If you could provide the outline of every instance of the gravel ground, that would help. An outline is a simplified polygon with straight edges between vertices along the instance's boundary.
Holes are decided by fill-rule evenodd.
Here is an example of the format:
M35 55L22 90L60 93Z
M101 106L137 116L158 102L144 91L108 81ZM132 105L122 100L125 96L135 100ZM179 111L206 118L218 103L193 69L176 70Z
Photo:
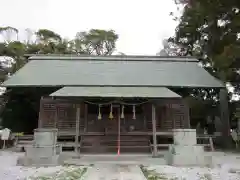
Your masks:
M208 168L190 167L188 168L157 165L145 167L147 170L151 170L149 176L153 174L158 175L163 179L180 180L240 180L240 155L230 154L216 153L214 156L215 161L215 168ZM19 156L23 155L22 153L18 153L7 151L0 151L0 180L35 180L48 179L46 180L55 179L53 178L61 180L68 179L67 176L71 179L81 179L80 177L86 169L78 167L70 166L44 167L39 168L31 167L26 167L16 166L16 161Z
M212 153L213 158L214 168L210 168L190 167L185 167L161 166L152 166L146 167L146 169L151 171L153 175L154 174L159 174L162 179L181 180L240 180L240 155L236 154L217 152L216 153Z
M168 166L154 166L146 168L149 170L155 170L153 171L149 171L153 173L149 173L150 176L148 177L154 176L158 176L162 178L160 179L182 180L240 180L240 174L236 172L226 171L226 169L218 168L213 169L205 168L195 168L197 167L184 168Z
M34 176L36 176L34 177L47 174L51 174L60 171L64 169L65 168L61 166L53 167L43 167L39 168L31 167L26 167L16 166L16 162L18 157L23 155L22 153L18 153L7 151L8 152L1 151L0 154L0 179L3 180L23 180L29 177Z

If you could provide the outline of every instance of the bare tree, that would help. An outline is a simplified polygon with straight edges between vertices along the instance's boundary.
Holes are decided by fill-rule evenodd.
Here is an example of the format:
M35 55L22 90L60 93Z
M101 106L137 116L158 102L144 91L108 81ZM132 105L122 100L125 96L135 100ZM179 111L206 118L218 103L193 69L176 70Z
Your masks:
M36 40L35 33L32 29L27 28L26 30L25 28L26 39L25 43L26 41L26 44L30 44L34 42Z
M16 41L17 40L18 42L18 33L19 33L18 29L15 28L10 26L6 26L8 27L0 27L0 34L3 38L6 43L8 43L12 41Z

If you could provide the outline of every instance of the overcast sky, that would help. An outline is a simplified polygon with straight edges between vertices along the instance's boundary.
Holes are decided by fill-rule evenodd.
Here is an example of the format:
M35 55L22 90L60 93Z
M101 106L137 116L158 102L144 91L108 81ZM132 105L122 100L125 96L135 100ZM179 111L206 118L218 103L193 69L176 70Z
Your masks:
M40 28L44 28L52 30L58 33L64 37L71 38L75 36L76 32L88 30L92 28L107 29L114 29L119 36L117 44L117 51L130 54L154 55L162 48L162 39L166 38L174 34L175 28L177 24L169 15L171 11L176 11L176 7L173 0L0 0L0 26L12 26L21 29L30 28L35 30Z

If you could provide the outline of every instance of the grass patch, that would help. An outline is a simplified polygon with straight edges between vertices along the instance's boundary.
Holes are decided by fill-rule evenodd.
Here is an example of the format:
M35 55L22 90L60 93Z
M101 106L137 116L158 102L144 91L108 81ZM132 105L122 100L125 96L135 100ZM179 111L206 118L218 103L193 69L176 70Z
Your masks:
M144 175L147 179L148 180L167 180L170 178L167 178L165 174L157 173L156 170L149 170L145 167L142 165L140 165L140 167ZM170 179L173 180L178 180L176 179Z
M181 179L182 180L186 180L186 178L180 177L182 178L178 177L180 178L176 177L172 177L172 178L166 176L166 174L156 172L156 170L150 170L145 167L142 165L140 165L140 167L144 175L147 179L148 180L177 180ZM200 180L212 180L212 175L209 173L205 173L207 174L203 174L200 178Z
M82 168L80 167L72 167L68 166L70 167L66 167L66 169L55 173L53 174L41 176L35 177L26 178L26 180L82 180L83 175L86 173L87 169L87 167Z
M205 174L204 174L202 178L204 179L202 180L212 180L212 175L207 173Z

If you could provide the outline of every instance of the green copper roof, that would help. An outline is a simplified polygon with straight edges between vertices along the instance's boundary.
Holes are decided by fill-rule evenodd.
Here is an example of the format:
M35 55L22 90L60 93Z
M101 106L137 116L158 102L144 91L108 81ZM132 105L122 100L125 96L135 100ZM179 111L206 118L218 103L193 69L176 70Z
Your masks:
M64 87L59 90L51 94L50 96L63 97L127 97L131 98L135 97L150 98L154 98L158 97L163 98L180 98L181 96L172 91L167 88L161 87Z
M111 56L107 57L101 56L100 57L94 56L38 56L34 57L30 57L31 61L22 68L6 81L2 84L9 87L14 86L143 86L147 87L151 86L162 87L223 87L223 84L218 80L212 76L198 64L197 60L193 58L164 57L150 56Z

